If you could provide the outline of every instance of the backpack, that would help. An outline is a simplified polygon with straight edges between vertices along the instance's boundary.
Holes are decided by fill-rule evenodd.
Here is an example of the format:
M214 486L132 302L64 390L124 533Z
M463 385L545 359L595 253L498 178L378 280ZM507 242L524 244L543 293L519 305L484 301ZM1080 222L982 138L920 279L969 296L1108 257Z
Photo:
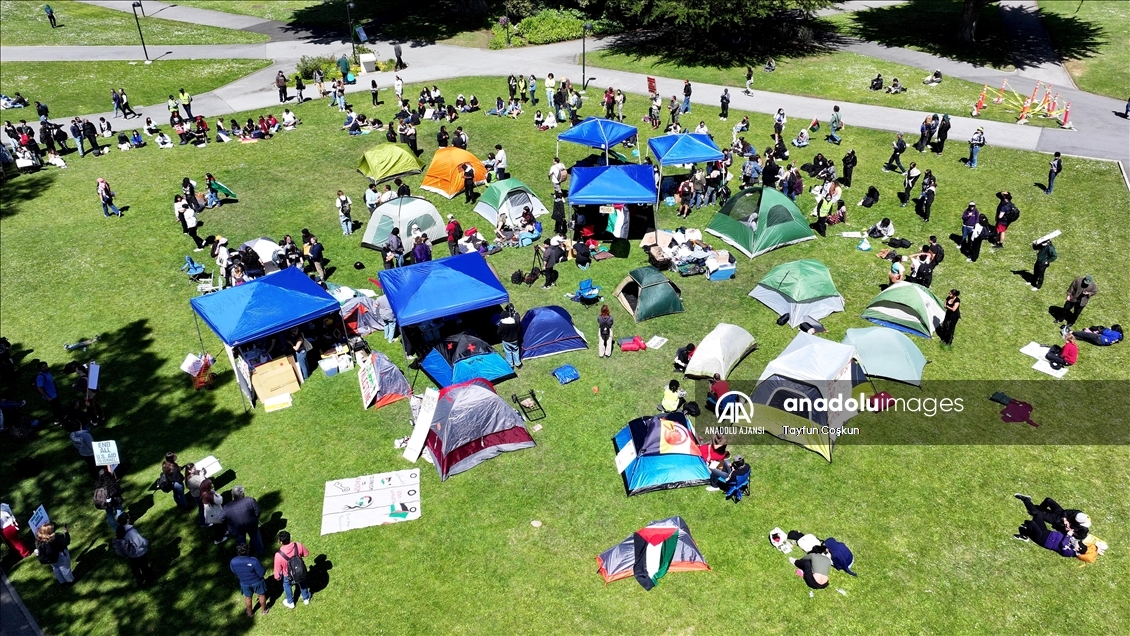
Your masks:
M454 236L456 240L461 240L464 236L464 231L459 223L455 223Z
M93 498L94 507L100 510L105 510L107 506L107 501L109 498L108 490L103 486L99 486L94 489Z
M895 248L901 248L905 249L911 247L911 242L909 239L901 238L893 238L888 241L888 245Z
M525 277L524 282L528 285L532 286L538 279L541 275L541 270L535 266L531 270Z
M522 270L518 268L511 276L511 283L515 285L520 285L524 280L525 276Z
M40 563L52 565L58 560L59 554L58 552L50 542L42 542L37 545L37 557Z
M1005 222L1009 224L1013 223L1018 220L1020 216L1020 212L1018 208L1014 204L1010 204L1006 209L1003 217Z
M288 557L280 551L286 561L288 574L289 577L293 583L300 584L306 582L308 575L308 570L302 558L296 544L293 556Z
M162 492L173 492L173 483L166 472L162 471L155 484Z
M123 558L129 558L128 543L123 539L115 539L111 542L111 546L114 553Z

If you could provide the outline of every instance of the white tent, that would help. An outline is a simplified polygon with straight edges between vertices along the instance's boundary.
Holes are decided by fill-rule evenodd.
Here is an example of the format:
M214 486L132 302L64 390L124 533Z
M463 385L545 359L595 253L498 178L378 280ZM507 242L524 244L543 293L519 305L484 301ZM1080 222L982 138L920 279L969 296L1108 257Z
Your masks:
M517 179L510 178L498 181L489 186L479 198L473 210L482 216L493 226L497 224L499 215L505 214L511 221L516 223L521 217L524 208L528 206L535 217L541 216L550 213L529 187Z
M429 235L429 239L433 241L441 238L444 234L443 230L445 225L436 207L429 201L420 197L407 196L394 198L377 206L370 218L363 236L361 246L378 250L387 244L393 228L399 228L400 236L407 252L412 248L412 232L415 227L421 232Z
M686 376L710 378L717 373L722 379L726 379L730 371L754 345L754 337L746 330L736 325L720 323L714 330L704 337L696 349L685 372Z

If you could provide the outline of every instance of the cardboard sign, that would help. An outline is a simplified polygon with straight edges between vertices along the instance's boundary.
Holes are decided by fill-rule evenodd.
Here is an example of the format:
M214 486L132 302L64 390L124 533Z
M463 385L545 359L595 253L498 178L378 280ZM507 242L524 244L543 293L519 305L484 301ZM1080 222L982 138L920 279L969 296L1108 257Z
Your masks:
M93 391L97 391L99 387L100 366L96 361L91 361L88 366L88 376L87 389Z
M618 473L622 474L631 463L637 456L636 448L633 444L629 443L617 453L615 460Z
M362 400L363 409L367 409L373 404L377 397L379 392L379 374L376 367L376 354L372 354L359 360L359 370L358 375Z
M204 476L208 478L213 478L222 472L223 469L218 459L211 455L210 455L194 463L195 467L199 470L203 471Z
M325 482L321 531L322 535L378 525L382 525L418 519L421 515L420 469L415 468L393 472L383 473Z
M647 88L649 93L654 94L658 93L657 89L655 77L647 77Z
M45 524L50 522L49 516L44 507L41 504L35 511L29 520L28 525L33 535L37 534L40 527Z
M107 466L121 463L121 462L116 442L112 440L96 441L93 444L94 450L95 464L99 466Z
M412 434L402 456L409 461L414 463L418 460L423 448L434 414L438 401L439 391L430 387L425 391L424 399L415 422Z

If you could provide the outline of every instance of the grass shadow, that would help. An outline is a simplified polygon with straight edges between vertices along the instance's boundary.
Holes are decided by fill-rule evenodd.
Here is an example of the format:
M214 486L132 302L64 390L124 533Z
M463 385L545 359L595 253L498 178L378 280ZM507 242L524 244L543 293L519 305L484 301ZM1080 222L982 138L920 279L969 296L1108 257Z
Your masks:
M56 173L52 170L40 170L34 173L22 174L13 172L0 186L0 219L5 219L13 216L23 210L24 206L48 190L56 179Z
M1054 48L1062 60L1079 60L1093 57L1101 53L1101 48L1110 37L1104 26L1073 16L1063 15L1055 12L1040 10L1039 15ZM1005 11L1016 11L1016 8L1006 8ZM1027 50L1022 47L1024 43L1020 43L1022 52Z

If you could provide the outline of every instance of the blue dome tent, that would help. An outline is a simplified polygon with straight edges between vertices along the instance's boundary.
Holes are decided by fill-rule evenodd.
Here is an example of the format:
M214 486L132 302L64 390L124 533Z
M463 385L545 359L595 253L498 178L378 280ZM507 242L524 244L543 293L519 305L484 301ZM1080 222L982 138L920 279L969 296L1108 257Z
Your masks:
M535 307L527 311L521 321L521 359L533 359L570 351L586 349L587 343L583 335L574 325L571 317L566 310L558 306Z
M495 383L515 376L514 370L488 343L470 334L462 333L444 339L435 345L421 363L421 368L438 386L442 388L476 379L483 379Z
M691 424L683 413L666 413L633 420L616 434L613 440L619 464L622 457L626 462L622 474L628 496L662 490L705 485L709 483L710 473L706 463L699 452L699 442Z

